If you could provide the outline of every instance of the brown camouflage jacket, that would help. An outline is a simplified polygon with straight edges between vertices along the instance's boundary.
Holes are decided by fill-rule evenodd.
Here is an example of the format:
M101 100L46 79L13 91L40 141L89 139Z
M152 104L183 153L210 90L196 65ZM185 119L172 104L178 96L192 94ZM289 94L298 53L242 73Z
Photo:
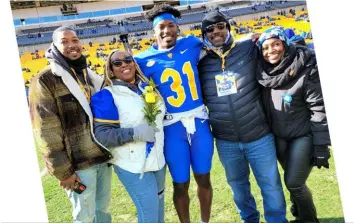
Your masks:
M53 60L48 67L41 72L32 80L29 92L30 110L35 138L43 156L47 167L50 173L60 180L66 179L73 174L75 170L80 170L88 168L96 164L107 162L112 156L110 152L96 140L93 131L93 120L90 106L83 92L76 81L70 73L60 65ZM88 69L88 76L94 88L94 92L99 91L102 83L102 78Z

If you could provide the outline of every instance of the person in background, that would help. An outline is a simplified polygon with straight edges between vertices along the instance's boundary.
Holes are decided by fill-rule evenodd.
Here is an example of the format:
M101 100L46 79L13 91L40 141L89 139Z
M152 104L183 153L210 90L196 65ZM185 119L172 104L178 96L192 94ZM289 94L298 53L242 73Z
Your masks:
M29 86L30 84L28 80L25 82L25 86L26 98L29 105Z
M309 47L310 49L314 49L314 45L311 41L311 43L307 43L305 42L305 38L304 38L300 36L295 34L294 30L290 28L286 29L285 28L284 32L286 35L289 41L297 44L301 44L301 45Z
M285 28L284 32L286 35L289 41L293 42L297 44L302 44L300 45L306 46L306 43L304 38L300 36L295 34L294 30L290 28L286 29Z
M296 218L295 222L318 222L316 210L310 190L305 183L311 172L313 166L329 168L328 160L330 157L329 145L331 144L317 64L314 52L308 48L299 44L295 44L289 40L283 30L277 27L273 27L263 32L258 41L258 46L261 57L260 61L258 81L263 87L263 100L271 127L275 136L278 159L284 171L284 178L285 184L290 193L292 203L291 212Z

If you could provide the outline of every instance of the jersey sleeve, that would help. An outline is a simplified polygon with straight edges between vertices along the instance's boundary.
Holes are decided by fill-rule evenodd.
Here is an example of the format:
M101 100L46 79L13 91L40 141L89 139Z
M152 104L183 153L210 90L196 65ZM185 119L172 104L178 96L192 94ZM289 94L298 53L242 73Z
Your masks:
M185 40L186 42L185 44L190 47L191 47L191 51L192 49L194 53L195 52L194 58L196 63L197 62L198 62L201 55L203 45L203 41L202 41L198 38L192 35L188 35Z
M139 67L143 74L143 75L149 79L152 75L152 73L149 73L147 70L147 65L149 61L148 56L148 50L134 56L135 62L136 60L136 65Z
M112 95L108 90L104 89L92 96L91 101L91 108L93 115L94 121L100 123L106 123L119 124L119 117L118 110L114 103L114 100Z

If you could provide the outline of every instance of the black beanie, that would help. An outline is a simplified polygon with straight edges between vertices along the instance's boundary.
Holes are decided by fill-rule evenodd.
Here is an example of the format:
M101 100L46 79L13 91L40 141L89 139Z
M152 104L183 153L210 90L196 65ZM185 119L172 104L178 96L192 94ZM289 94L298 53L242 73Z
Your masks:
M226 26L230 32L231 28L229 22L226 18L221 12L217 11L212 11L208 13L207 13L203 19L202 22L202 36L204 40L205 30L204 32L205 28L209 26L217 23L224 22L227 24Z

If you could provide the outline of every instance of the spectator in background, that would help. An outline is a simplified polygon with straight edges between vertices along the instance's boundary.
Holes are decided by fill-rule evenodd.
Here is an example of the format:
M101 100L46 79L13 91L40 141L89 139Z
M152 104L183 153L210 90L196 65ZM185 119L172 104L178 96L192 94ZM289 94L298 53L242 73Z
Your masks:
M29 96L28 98L29 94L29 84L30 84L28 80L25 82L25 86L26 98L29 106Z
M294 30L290 28L286 29L285 28L284 32L288 39L288 40L297 44L300 44L304 46L308 46L307 45L304 38L300 36L295 34Z
M306 43L304 38L298 35L296 35L293 29L287 28L289 29L284 30L284 33L287 37L289 39L287 40L296 44L298 44L309 47L309 48L314 49L314 47L313 43Z
M306 39L312 39L313 38L312 35L312 31L310 30L307 34Z

